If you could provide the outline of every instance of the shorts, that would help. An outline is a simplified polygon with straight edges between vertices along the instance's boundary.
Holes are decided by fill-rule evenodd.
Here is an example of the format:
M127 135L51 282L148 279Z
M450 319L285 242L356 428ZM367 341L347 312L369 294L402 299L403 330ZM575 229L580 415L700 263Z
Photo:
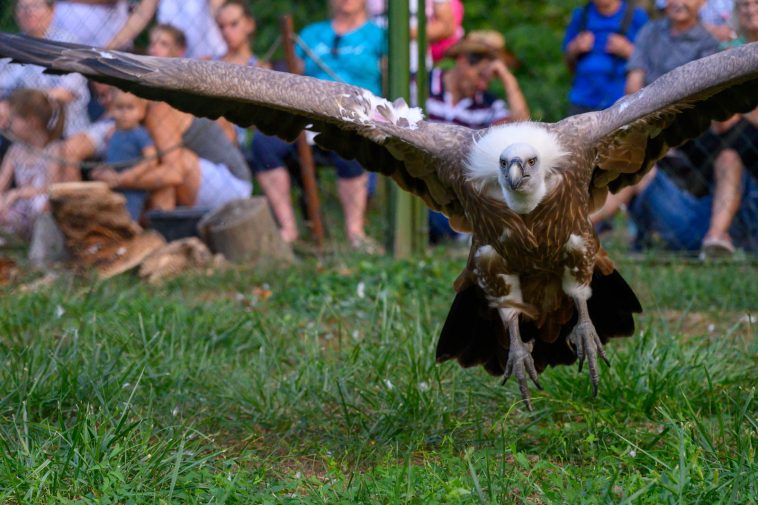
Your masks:
M254 174L260 173L280 167L285 167L299 174L299 160L296 143L289 143L275 136L269 136L256 131L253 137L252 146L251 167ZM314 161L317 165L327 165L334 166L339 178L348 179L361 176L365 171L356 160L348 160L341 157L334 152L321 149L317 147L313 147Z
M252 189L251 182L236 178L224 164L217 164L199 157L200 181L195 202L192 208L214 210L233 200L246 198L250 197Z
M138 222L142 214L149 195L147 191L132 189L116 189L116 192L121 193L126 199L126 209L134 221Z

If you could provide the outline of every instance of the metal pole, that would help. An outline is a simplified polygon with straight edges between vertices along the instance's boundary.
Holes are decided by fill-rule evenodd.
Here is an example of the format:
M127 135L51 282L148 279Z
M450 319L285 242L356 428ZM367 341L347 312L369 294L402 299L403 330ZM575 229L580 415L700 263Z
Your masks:
M409 100L410 79L409 72L409 46L410 42L409 27L409 11L408 0L388 0L388 23L389 59L388 63L389 79L389 97L394 100L399 97ZM388 179L391 185L388 189L389 200L388 229L393 230L388 244L393 250L395 257L402 258L411 256L412 226L410 215L410 195L403 192Z
M418 65L415 78L416 100L415 106L424 108L428 97L429 79L426 64L428 42L427 33L426 2L422 0L415 0L417 4L417 23L416 38L418 53L417 57ZM413 229L414 234L412 246L414 254L422 254L426 251L429 238L428 216L429 210L420 198L412 198L413 207L412 211L414 224Z

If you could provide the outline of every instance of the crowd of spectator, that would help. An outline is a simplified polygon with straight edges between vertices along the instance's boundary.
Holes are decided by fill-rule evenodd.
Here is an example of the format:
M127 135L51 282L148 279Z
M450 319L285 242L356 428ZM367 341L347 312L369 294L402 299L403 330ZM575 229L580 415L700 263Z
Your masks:
M208 211L251 194L253 178L268 199L284 240L290 243L300 237L291 195L299 162L296 146L220 119L212 121L191 116L160 102L151 102L73 74L60 76L43 73L42 67L0 64L0 158L0 231L29 237L37 216L46 211L46 187L55 182L81 179L100 180L126 196L128 211L138 221L151 209L170 211L180 206ZM709 255L728 255L738 248L758 253L758 111L712 124L707 133L668 153L640 183L612 196L593 217L599 231L612 226L614 213L624 209L635 229L634 248L658 245L674 250L701 251ZM648 12L630 0L591 0L571 13L561 48L572 80L567 102L568 115L603 109L676 67L731 46L758 40L758 0L657 0ZM268 68L272 64L253 53L256 20L247 0L15 0L14 13L19 32L34 36L113 49L144 51L153 56L200 58ZM504 29L463 32L464 5L461 0L424 0L428 41L429 97L424 105L429 120L483 128L503 122L529 119L529 106L506 59ZM315 78L348 82L382 95L387 53L385 0L327 0L331 17L302 28L296 50L300 72ZM381 249L364 231L370 179L359 164L312 146L319 165L336 168L337 192L344 216L346 237L353 247L370 253ZM455 236L440 214L429 217L435 240ZM421 0L411 0L411 40L416 40L415 13ZM147 29L148 45L142 50L134 40ZM418 68L418 51L411 47L411 72ZM493 81L505 96L490 92Z

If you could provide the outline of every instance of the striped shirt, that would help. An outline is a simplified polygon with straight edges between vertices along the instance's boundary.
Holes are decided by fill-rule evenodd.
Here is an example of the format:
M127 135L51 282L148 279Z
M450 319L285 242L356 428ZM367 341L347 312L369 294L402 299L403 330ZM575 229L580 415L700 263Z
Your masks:
M510 114L505 101L488 92L480 92L471 97L461 99L457 104L453 104L451 93L444 88L444 72L435 68L430 73L430 90L426 105L427 118L432 121L456 124L477 129L485 128L495 123L508 119Z

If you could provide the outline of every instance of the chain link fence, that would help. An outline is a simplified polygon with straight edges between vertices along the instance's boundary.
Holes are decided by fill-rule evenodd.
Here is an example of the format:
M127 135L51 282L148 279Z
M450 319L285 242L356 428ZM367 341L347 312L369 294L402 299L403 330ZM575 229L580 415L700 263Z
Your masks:
M711 254L729 253L733 246L748 252L758 252L758 139L752 116L715 126L699 138L671 151L657 166L657 173L620 204L625 219L610 215L596 223L601 234L613 232L635 249L663 248L686 253L700 253L705 244ZM0 29L97 46L115 45L135 53L220 59L229 51L221 31L243 21L234 17L223 20L214 15L221 1L210 0L184 1L131 0L92 2L29 0L13 0L0 6ZM66 104L62 110L65 120L61 149L51 150L41 146L31 146L42 159L62 165L66 177L87 179L104 166L120 171L144 162L157 161L186 146L187 123L182 123L174 144L160 143L156 152L123 157L108 163L108 143L114 130L112 90L77 76L53 76L3 63L0 67L0 125L2 132L0 155L5 155L11 144L25 142L9 128L8 99L16 88L40 89L57 102ZM465 1L464 27L469 31L496 28L506 36L509 61L535 120L557 121L568 113L570 106L568 98L574 74L567 69L562 47L564 34L572 19L582 24L582 2L498 2L494 11L490 2ZM279 16L293 14L296 29L329 16L327 1L311 0L304 2L252 2L255 26L253 58L247 64L264 64L278 70L288 70L282 49ZM225 139L249 168L256 163L251 147L255 129L244 130L224 122L192 121L195 139ZM327 229L344 241L343 225L339 210L340 189L329 171L319 177L327 214ZM369 181L368 235L384 235L382 190ZM722 24L740 35L739 0ZM651 2L636 2L653 19L667 15ZM296 215L305 216L307 206L303 197L295 198ZM185 40L178 40L173 32L154 28L167 25L177 28ZM307 41L296 39L302 55L311 54ZM295 190L302 184L297 170L290 167ZM495 82L491 89L495 95L505 96L502 84ZM254 190L258 192L277 181L261 181ZM308 217L297 217L303 235ZM363 207L365 202L343 202L342 206ZM316 61L329 74L329 61ZM450 69L452 62L443 60L441 67ZM593 30L592 21L580 31Z

